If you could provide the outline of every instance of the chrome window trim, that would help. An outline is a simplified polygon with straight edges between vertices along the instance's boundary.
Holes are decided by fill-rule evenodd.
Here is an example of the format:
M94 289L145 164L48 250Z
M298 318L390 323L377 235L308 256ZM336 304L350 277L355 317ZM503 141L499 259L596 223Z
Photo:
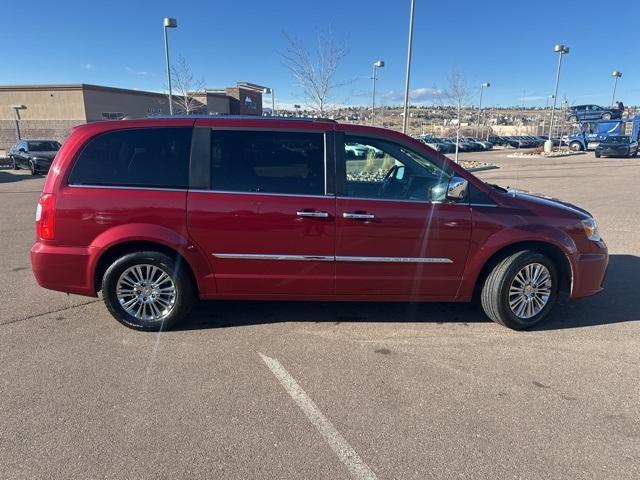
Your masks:
M106 186L98 185L88 185L68 184L67 186L70 188L77 188L100 189L129 190L165 191L178 192L187 192L190 190L187 188L177 188L155 187L137 187L133 186L105 185Z
M415 200L393 199L372 198L362 197L358 197L340 196L336 198L339 200L362 200L382 202L390 202L411 203L415 203L427 205L460 205L469 206L469 204L465 202L445 201L435 201Z
M218 190L196 189L189 189L189 192L199 193L218 194L248 195L257 196L271 196L288 197L311 198L335 198L335 195L330 194L326 195L318 195L296 194L271 193L265 192L252 192L230 191Z
M390 263L442 263L447 264L454 262L448 258L428 257L423 258L419 257L385 257L363 256L337 256L315 255L266 254L219 253L213 253L212 255L217 258L224 259L255 260L295 261L325 261L348 262Z
M497 207L497 204L493 204L475 203L470 203L469 206L474 207Z

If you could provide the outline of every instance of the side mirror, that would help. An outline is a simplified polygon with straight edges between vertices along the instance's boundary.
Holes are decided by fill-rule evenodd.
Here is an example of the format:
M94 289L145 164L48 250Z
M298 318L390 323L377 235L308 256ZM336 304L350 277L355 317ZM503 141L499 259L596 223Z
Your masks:
M455 176L450 179L447 187L446 196L447 200L458 201L462 200L465 198L468 187L468 181L460 177Z

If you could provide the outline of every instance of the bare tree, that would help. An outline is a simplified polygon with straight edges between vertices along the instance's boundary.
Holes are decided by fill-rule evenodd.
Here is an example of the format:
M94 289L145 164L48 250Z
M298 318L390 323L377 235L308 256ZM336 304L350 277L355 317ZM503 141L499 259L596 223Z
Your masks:
M458 163L459 145L461 122L461 116L462 106L468 102L470 97L470 90L466 81L462 75L456 69L449 74L447 87L443 91L443 95L447 101L455 107L457 112L456 127L456 139L455 162Z
M173 88L173 101L182 113L188 115L201 111L205 104L194 98L194 94L203 91L205 83L202 77L196 79L188 63L184 57L180 56L177 61L171 68L171 77Z
M346 48L334 38L330 32L318 32L317 37L316 51L311 51L298 39L283 33L288 43L286 51L282 54L286 68L292 73L296 81L303 90L307 101L307 106L322 115L324 114L333 90L345 84L335 81L335 75L340 64L347 54Z

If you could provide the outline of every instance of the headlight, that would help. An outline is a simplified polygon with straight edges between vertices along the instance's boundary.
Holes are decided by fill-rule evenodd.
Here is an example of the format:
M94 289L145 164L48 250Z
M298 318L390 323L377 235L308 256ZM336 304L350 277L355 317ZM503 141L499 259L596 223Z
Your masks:
M592 241L600 241L601 239L598 229L597 221L593 218L589 218L581 221L582 223L585 235Z

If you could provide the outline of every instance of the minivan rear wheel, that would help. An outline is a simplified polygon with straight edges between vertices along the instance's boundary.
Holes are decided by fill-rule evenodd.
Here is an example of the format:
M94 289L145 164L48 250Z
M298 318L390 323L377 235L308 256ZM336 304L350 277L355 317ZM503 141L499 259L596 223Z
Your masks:
M521 330L529 328L539 323L546 317L556 301L558 293L558 271L553 261L545 255L536 251L526 250L517 252L505 258L494 266L485 280L481 294L481 303L487 316L496 322L512 329Z
M159 252L148 251L127 254L117 260L107 268L103 278L102 289L104 302L112 316L121 323L133 329L148 331L158 331L172 328L185 318L194 304L194 288L190 276L181 262L177 262L171 257Z

